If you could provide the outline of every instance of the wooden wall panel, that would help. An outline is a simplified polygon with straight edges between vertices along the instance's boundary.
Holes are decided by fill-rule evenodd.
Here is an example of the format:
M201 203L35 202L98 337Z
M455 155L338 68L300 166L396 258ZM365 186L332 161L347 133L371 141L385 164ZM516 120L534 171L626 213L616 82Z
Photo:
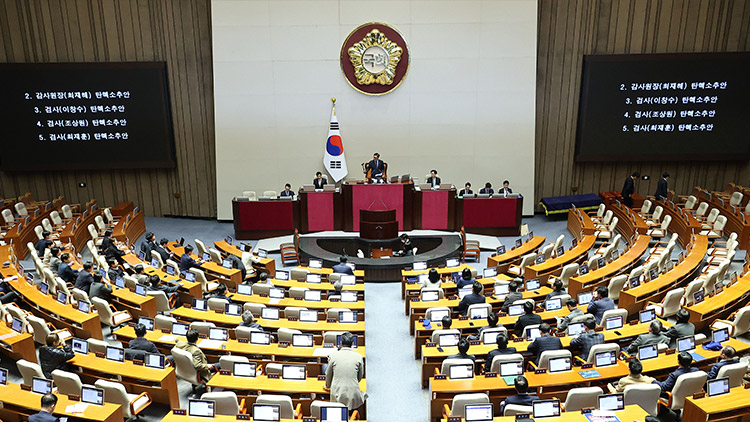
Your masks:
M59 62L166 61L167 65L178 166L174 169L99 171L46 172L0 173L0 196L11 197L31 191L37 199L47 199L62 194L71 202L85 202L94 197L102 205L113 205L124 200L131 200L151 216L170 215L216 217L216 193L211 40L210 33L210 0L3 0L0 4L0 62ZM86 189L76 187L79 180L87 183ZM173 198L176 192L181 198Z
M729 181L750 184L750 162L719 162L577 163L573 161L583 54L616 54L750 51L750 2L743 0L539 0L538 70L537 77L536 178L536 198L574 194L573 187L580 193L620 190L626 177L634 170L651 176L651 181L639 181L637 188L640 194L653 194L659 177L665 170L671 174L670 186L681 194L687 194L696 184L709 189L723 189Z

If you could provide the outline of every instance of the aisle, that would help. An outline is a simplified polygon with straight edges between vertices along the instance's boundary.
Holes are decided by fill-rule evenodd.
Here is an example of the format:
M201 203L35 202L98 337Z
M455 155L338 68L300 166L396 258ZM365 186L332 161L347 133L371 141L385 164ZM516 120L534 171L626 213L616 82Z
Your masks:
M414 342L408 331L408 320L403 311L403 302L400 296L400 284L395 283L368 283L365 288L366 306L366 344L367 348L366 367L367 386L369 397L367 403L368 422L413 421L428 421L429 389L422 390L420 383L421 377L419 361L414 359Z

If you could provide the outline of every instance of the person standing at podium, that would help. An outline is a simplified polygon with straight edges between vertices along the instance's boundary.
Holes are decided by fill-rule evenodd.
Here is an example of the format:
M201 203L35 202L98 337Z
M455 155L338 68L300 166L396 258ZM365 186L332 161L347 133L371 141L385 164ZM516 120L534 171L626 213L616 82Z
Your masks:
M385 164L380 158L380 154L376 152L373 155L373 159L365 165L366 170L370 170L370 177L374 179L382 179L385 175Z
M435 188L440 186L441 182L441 178L437 176L437 170L434 169L430 171L431 178L430 176L426 181L426 183L431 185L431 187Z
M327 179L323 177L321 172L319 171L317 172L316 173L316 177L313 181L314 187L316 189L323 189L323 186L327 184Z
M621 194L623 198L623 203L629 208L633 208L633 200L632 196L634 193L634 183L640 176L639 172L633 172L631 176L627 178L622 189Z

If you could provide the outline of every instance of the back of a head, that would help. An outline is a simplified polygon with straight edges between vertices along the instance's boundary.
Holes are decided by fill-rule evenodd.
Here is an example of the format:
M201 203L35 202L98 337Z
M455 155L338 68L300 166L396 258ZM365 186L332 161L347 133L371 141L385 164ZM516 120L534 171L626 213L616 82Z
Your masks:
M114 258L110 258L107 262L110 267L113 267L117 265L117 260Z
M498 317L496 313L494 312L489 312L487 318L489 328L490 327L496 327L498 323Z
M66 252L64 252L60 257L60 258L62 261L66 261L70 258L70 254Z
M526 314L532 314L534 310L534 304L530 301L526 301L525 303L524 301L523 307Z
M681 367L685 367L686 368L691 366L693 360L692 355L688 352L684 351L679 353L678 358L678 362Z
M159 285L160 281L160 279L158 275L154 274L149 277L149 281L153 287L155 287Z
M450 329L450 328L452 325L452 320L450 316L444 316L441 321L443 329Z
M106 229L103 236L106 237L110 237L113 233L111 229Z
M520 282L520 284L517 280L519 279L515 279L511 281L508 286L509 292L516 292L520 285L522 285L523 281Z
M559 292L563 290L563 283L560 279L556 279L553 284L553 286L554 290Z
M571 309L577 307L578 303L576 299L571 298L566 301L566 305Z
M342 263L346 263L348 259L347 258L346 256L341 256L339 260L341 264Z
M191 245L188 245L184 247L184 250L186 254L190 254L194 249Z
M637 172L633 172L632 174L632 178L633 177L637 178L640 177L640 173L636 171Z
M508 341L508 337L504 334L498 334L496 337L496 342L498 349L506 349L507 347Z
M198 339L199 335L198 331L194 329L190 329L186 334L186 338L188 343L195 343Z
M248 310L243 312L242 317L243 323L247 324L251 324L253 321L253 316L251 311Z
M56 246L53 246L51 249L51 255L54 256L58 256L58 255L60 252L60 248Z
M43 238L45 238L51 235L51 232L47 230L43 230L42 235Z
M343 284L339 278L334 284L334 289L337 294L340 294L343 288Z
M598 286L596 290L600 298L607 298L608 296L608 287L604 286Z
M262 282L263 282L267 280L269 275L265 272L261 272L259 276L259 281Z
M102 278L102 277L101 273L97 272L96 271L93 275L93 281L99 283L97 282L101 282Z
M661 331L662 327L662 323L658 320L655 320L650 323L649 331L653 334L658 335Z
M722 350L722 353L726 358L733 359L736 353L735 349L731 346L725 346Z
M517 376L514 381L514 386L517 393L520 394L524 394L528 392L528 383L527 379L522 375Z
M670 176L671 175L667 172L664 172L662 176L664 178L669 178Z
M44 394L41 398L41 408L48 409L56 405L58 401L58 400L57 396L51 393L46 393L48 394Z
M642 373L643 367L641 362L637 359L632 359L629 363L629 368L630 374L634 375L638 375Z
M134 267L137 274L144 272L144 266L141 264L139 264Z
M480 282L476 281L474 281L472 285L472 290L474 294L480 294L480 293L482 290L483 286Z
M677 323L688 323L690 318L690 314L689 313L686 309L682 308L677 311L676 316Z
M469 349L469 341L465 338L461 338L458 343L457 347L460 354L467 354L467 353Z
M51 347L55 345L58 339L58 335L55 333L50 333L52 334L47 335L45 339L45 342L47 346Z
M217 295L221 295L222 296L226 293L227 287L224 283L222 283L217 286L216 291Z
M344 332L341 336L341 346L344 347L350 347L353 345L353 341L354 335L350 332Z
M144 337L147 331L145 325L141 323L139 323L134 326L134 331L137 337Z
M584 320L583 323L586 328L590 330L594 330L596 327L596 323L594 319L595 318L588 318Z
M440 276L438 272L435 268L433 268L429 270L428 275L428 280L432 283L437 283L440 278Z
M152 241L155 237L154 233L152 232L147 232L145 236L145 239L148 241Z
M93 266L94 265L90 262L85 262L83 265L83 270L88 272L88 271L92 270Z
M543 322L545 323L540 324L540 326L539 328L542 333L547 334L551 332L551 327L549 323Z
M472 274L470 269L468 268L464 268L462 271L462 277L464 280L468 280L472 279Z

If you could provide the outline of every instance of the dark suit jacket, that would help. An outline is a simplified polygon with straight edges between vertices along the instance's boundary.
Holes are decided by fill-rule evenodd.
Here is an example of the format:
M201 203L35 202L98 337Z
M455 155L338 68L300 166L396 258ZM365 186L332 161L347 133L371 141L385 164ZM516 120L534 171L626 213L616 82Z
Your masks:
M117 277L121 277L121 279L124 275L124 271L120 268L115 269L110 267L110 268L107 273L109 279L113 284Z
M467 286L472 286L475 280L473 278L468 280L465 279L461 277L457 283L457 288L459 289L463 288Z
M510 292L506 297L502 307L502 311L507 313L509 309L509 308L515 301L523 299L523 297L522 293L518 292Z
M289 191L283 190L282 192L281 190L280 196L285 197L289 196L290 197L294 197L295 192L291 190Z
M462 189L459 192L458 196L473 195L473 191L469 189L470 190Z
M192 257L186 254L183 254L180 259L179 267L181 272L186 272L191 268L199 268L200 266Z
M525 327L531 325L542 324L542 319L540 315L531 313L533 314L524 314L519 316L515 324L516 335L520 337L524 335Z
M494 349L488 352L488 354L485 365L485 372L490 372L492 363L494 357L501 355L505 355L517 353L515 347L507 347L504 349Z
M490 194L490 195L494 194L494 190L492 188L486 189L488 188L483 188L478 192L481 194Z
M62 348L44 346L39 349L39 362L44 375L47 379L51 379L51 372L57 369L70 371L66 362L74 357L74 353L69 345Z
M36 243L35 248L40 259L41 258L45 255L44 254L46 248L46 244L47 240L43 239L41 239Z
M712 380L716 378L718 375L719 371L723 366L731 364L735 364L739 362L737 359L732 359L728 360L722 360L714 364L708 374L708 380Z
M657 200L668 197L667 196L668 187L668 183L667 179L662 178L658 181L657 188L657 189L654 195Z
M429 177L431 178L427 178L426 183L430 184L433 186L439 186L441 183L441 178L439 177Z
M465 296L460 302L456 310L462 315L466 314L470 305L475 304L481 303L485 303L486 299L484 296L472 293Z
M526 394L518 394L507 397L504 403L501 407L501 414L505 411L505 406L510 404L517 405L527 406L531 406L533 401L541 400L538 396L534 395Z
M89 298L98 297L108 302L111 300L112 288L106 284L101 282L93 282L90 286L90 290L89 294Z
M51 414L43 411L41 411L37 413L29 416L28 421L31 422L54 422L58 421L58 418Z
M662 382L658 380L654 382L659 385L663 392L671 392L675 385L677 378L681 375L697 371L699 369L691 367L687 368L679 367L671 373L666 380Z
M539 359L541 355L544 351L551 350L562 350L562 344L559 338L546 334L541 337L537 338L529 345L527 350L537 356L535 363L539 364Z
M633 179L630 175L626 180L622 189L621 193L623 198L627 198L631 196L634 192L634 181Z
M333 266L333 273L346 274L350 275L354 275L353 271L352 270L348 265L341 263L340 263Z
M72 284L76 283L76 280L78 275L78 271L73 270L70 265L63 262L59 265L58 274L66 283Z
M372 161L368 162L366 168L370 169L372 170L371 175L374 177L379 174L383 174L385 170L385 165L383 161L384 160L370 160Z
M320 179L317 178L313 179L313 182L315 189L323 189L323 186L327 184L327 179L324 177Z
M586 311L594 316L597 324L600 324L605 311L615 309L615 305L613 299L606 297L608 298L604 298L590 302L588 307Z
M131 349L140 350L151 353L158 354L159 352L156 346L150 341L142 337L136 337L138 338L130 339L128 347Z
M74 285L75 288L82 290L89 294L91 285L93 282L93 275L86 271L80 271Z
M502 188L499 188L498 190L498 194L501 195L505 195L513 193L511 188L507 188L507 192L506 193L506 189Z
M159 245L155 245L155 246L152 251L155 251L160 255L163 262L166 263L166 260L170 258L170 253L163 247Z

